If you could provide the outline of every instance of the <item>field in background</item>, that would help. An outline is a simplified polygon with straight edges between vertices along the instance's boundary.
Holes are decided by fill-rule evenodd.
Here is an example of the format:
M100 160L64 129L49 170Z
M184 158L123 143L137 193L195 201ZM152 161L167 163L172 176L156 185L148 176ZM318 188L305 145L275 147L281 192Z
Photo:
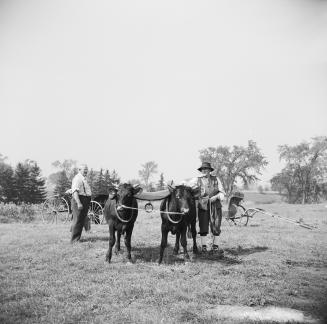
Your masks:
M171 252L175 236L169 235L169 245L162 265L157 265L160 240L160 215L156 212L149 214L140 211L132 239L132 263L126 262L123 254L113 255L111 265L104 262L108 241L108 225L93 225L91 233L83 234L82 242L74 245L69 244L69 224L46 225L38 222L27 224L0 224L1 292L0 323L218 323L234 323L229 319L218 319L219 315L208 312L217 305L282 306L302 310L306 315L318 318L325 317L327 284L327 209L324 204L314 205L289 205L277 202L268 204L262 201L261 205L256 202L265 195L246 193L246 203L296 220L301 218L306 222L316 225L320 230L307 230L271 217L256 214L247 227L229 226L227 222L223 222L220 244L225 251L225 257L221 259L211 255L192 256L191 262L184 262L181 255L174 257ZM187 241L191 250L191 240Z
M245 205L248 204L265 204L278 203L282 203L282 197L276 192L267 192L261 193L253 191L242 191L245 195Z

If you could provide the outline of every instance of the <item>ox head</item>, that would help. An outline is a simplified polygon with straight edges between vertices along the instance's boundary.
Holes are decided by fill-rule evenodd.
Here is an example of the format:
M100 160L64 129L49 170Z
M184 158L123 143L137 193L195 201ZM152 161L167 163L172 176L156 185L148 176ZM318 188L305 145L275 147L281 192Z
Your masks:
M191 204L192 204L194 197L193 199L192 189L184 184L180 185L174 185L173 183L169 183L168 188L171 194L172 204L173 211L180 212L187 215L192 207Z
M122 183L124 184L120 184L117 188L116 196L117 206L118 204L117 210L120 210L124 208L121 206L126 206L131 207L133 203L134 195L135 195L140 192L142 188L138 185L133 185L129 183Z

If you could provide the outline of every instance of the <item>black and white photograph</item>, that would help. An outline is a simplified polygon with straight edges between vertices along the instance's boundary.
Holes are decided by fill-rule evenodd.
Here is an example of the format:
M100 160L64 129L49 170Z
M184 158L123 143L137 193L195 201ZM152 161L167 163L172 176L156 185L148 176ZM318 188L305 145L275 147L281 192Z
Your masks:
M0 0L0 324L19 324L135 324L230 324L327 323L327 0L123 0Z

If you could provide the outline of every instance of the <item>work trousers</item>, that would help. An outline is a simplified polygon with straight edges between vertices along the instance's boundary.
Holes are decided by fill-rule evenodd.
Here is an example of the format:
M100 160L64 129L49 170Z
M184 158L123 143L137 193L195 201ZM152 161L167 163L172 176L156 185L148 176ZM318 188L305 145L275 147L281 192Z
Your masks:
M71 202L73 217L71 232L72 232L71 237L71 241L72 243L80 240L83 228L84 227L86 231L90 229L90 221L88 217L87 216L90 203L92 197L79 195L79 197L80 201L83 206L84 207L80 210L79 211L78 206L76 201L73 196Z
M198 212L199 226L200 230L199 233L202 237L203 236L207 235L209 231L209 224L212 235L216 236L220 235L221 231L222 213L222 211L221 204L216 202L210 203L210 201L208 201L207 210L202 209L202 208L198 208ZM200 207L200 203L199 206Z

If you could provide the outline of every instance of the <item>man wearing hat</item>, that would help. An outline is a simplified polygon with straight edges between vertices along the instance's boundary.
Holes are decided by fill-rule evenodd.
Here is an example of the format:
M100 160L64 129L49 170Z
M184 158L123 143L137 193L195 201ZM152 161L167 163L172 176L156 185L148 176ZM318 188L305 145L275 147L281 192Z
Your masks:
M199 190L198 215L200 231L199 232L201 240L202 250L203 254L207 252L207 237L209 230L209 225L213 236L212 251L214 253L222 254L224 252L218 248L218 237L220 234L221 230L220 230L222 218L222 206L221 202L224 198L224 194L220 191L217 177L210 174L214 170L209 162L203 162L201 166L198 169L202 174L193 181L192 181Z

